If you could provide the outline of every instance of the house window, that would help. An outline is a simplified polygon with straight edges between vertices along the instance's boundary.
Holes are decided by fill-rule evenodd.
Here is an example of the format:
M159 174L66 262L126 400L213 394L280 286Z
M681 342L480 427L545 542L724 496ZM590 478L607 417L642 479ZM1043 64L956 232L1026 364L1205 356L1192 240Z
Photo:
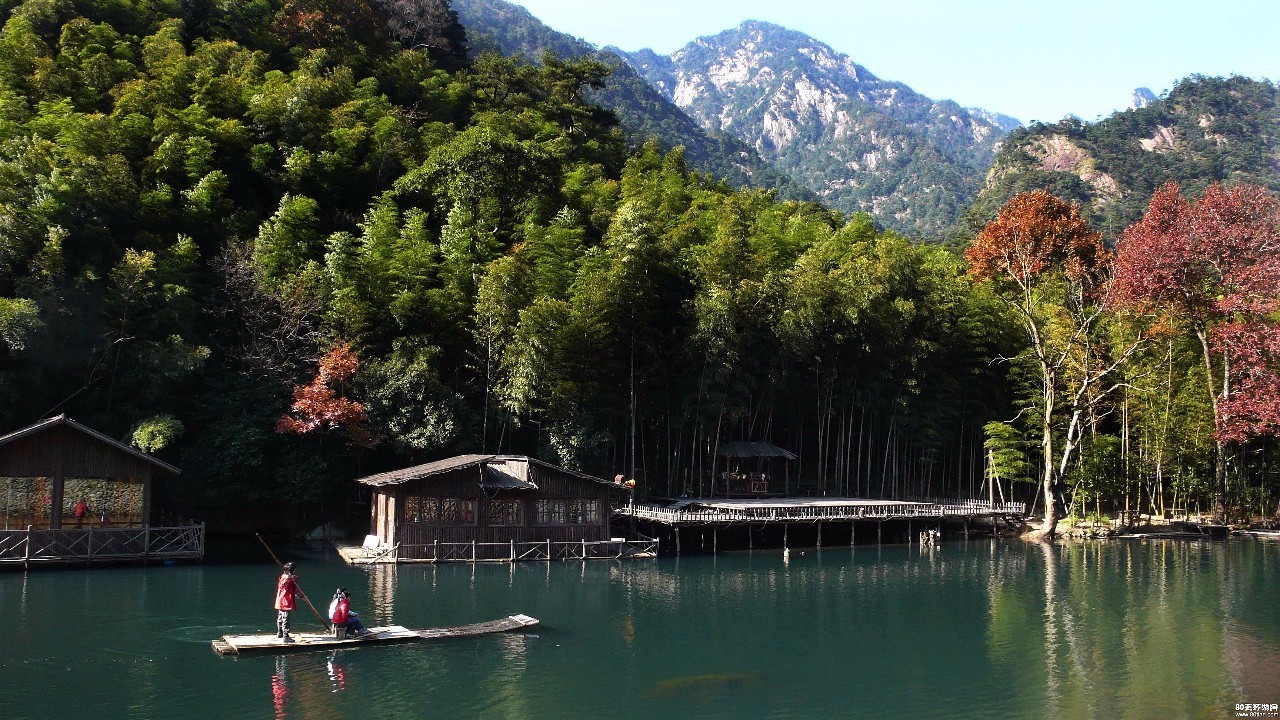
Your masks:
M439 525L471 525L475 523L475 500L460 498L444 498L439 500Z
M488 525L493 526L516 526L523 525L521 500L515 499L491 499L488 503Z
M405 497L403 513L403 523L425 523L434 524L439 522L440 501L436 498Z
M599 525L601 516L599 500L573 499L571 500L538 500L535 505L536 521L538 525Z

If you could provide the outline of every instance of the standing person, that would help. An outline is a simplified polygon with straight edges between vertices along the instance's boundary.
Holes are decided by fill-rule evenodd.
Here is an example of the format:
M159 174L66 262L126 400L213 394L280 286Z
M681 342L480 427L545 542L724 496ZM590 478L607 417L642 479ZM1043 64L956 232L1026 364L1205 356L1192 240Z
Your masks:
M330 619L336 627L345 627L348 632L348 637L361 637L370 634L359 618L357 613L351 611L349 602L350 594L346 589L340 587L336 591L329 607Z
M277 637L288 643L293 641L289 634L290 628L289 612L296 608L295 598L299 591L295 573L294 575L295 566L294 562L288 562L283 565L283 571L278 580L276 597L274 607L278 611L277 624Z
M77 529L81 528L85 518L88 514L89 508L86 502L82 496L76 504L74 508L74 516L76 519L76 527Z

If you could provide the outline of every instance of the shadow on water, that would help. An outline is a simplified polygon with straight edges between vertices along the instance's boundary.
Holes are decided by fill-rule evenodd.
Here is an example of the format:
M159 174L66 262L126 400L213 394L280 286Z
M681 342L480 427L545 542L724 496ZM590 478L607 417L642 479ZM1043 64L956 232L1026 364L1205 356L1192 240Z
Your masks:
M748 689L758 690L764 685L765 673L758 671L699 675L675 678L661 681L656 684L650 694L652 698L690 699L709 701L722 693L739 692Z

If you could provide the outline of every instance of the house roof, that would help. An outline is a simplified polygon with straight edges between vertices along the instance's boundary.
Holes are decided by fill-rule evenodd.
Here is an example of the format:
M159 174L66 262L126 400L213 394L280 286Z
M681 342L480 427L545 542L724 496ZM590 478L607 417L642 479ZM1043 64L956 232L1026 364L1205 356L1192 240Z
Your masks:
M522 473L512 465L527 464L550 469L614 488L629 490L621 485L596 477L547 463L527 456L471 454L452 457L398 470L390 471L356 479L359 483L377 487L395 485L438 475L455 470L478 466L482 466L480 482L485 488L518 489L537 489L537 485L530 480L527 470Z
M128 445L75 421L64 414L46 419L21 429L9 433L0 437L0 447L19 439L32 436L59 426L66 426L108 445L120 452L125 453L148 463L165 472L176 475L181 473L180 469Z
M730 442L719 445L716 455L723 457L743 458L754 457L781 457L792 461L798 457L789 451L766 442Z

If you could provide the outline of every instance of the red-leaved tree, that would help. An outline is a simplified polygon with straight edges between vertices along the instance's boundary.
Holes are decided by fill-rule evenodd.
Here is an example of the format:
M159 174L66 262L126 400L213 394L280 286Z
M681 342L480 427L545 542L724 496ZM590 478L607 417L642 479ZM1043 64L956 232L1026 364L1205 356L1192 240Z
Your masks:
M1140 311L1169 317L1188 326L1200 341L1210 400L1215 420L1215 515L1224 520L1227 510L1226 464L1229 446L1280 429L1280 377L1276 375L1280 356L1280 326L1274 320L1280 300L1280 203L1262 188L1245 184L1229 189L1212 185L1198 202L1185 199L1174 182L1156 191L1143 218L1123 233L1117 247L1116 302Z
M367 415L363 405L342 395L346 383L353 379L360 366L358 357L348 344L338 344L320 359L318 373L311 383L295 387L293 395L292 414L283 416L277 421L276 432L303 435L323 430L343 430L358 444L367 445L372 444L372 437L365 426Z
M1016 195L980 233L965 253L971 277L992 283L998 295L1013 309L1026 332L1043 383L1037 404L1041 422L1042 488L1046 499L1042 535L1051 539L1063 514L1063 487L1061 478L1079 442L1087 409L1118 386L1103 387L1103 382L1142 344L1141 334L1121 349L1105 348L1096 341L1094 329L1106 306L1111 256L1101 242L1101 235L1088 227L1077 206L1040 190ZM1059 418L1066 420L1060 448L1055 442L1055 426Z

